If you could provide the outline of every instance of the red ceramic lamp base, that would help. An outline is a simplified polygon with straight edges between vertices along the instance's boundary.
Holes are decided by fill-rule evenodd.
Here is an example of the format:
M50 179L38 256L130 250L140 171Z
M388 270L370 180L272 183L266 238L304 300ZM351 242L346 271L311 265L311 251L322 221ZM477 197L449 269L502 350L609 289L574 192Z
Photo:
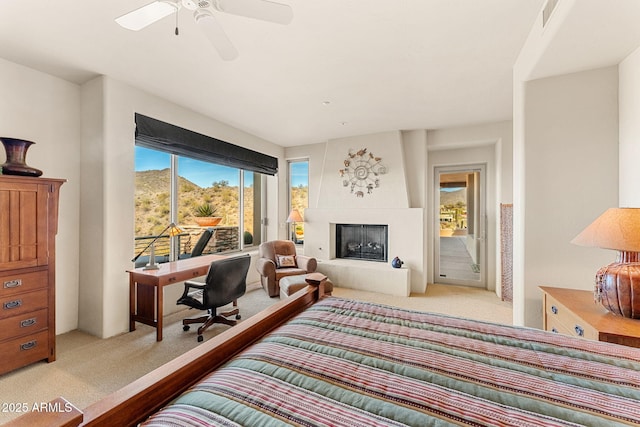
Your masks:
M595 292L596 300L600 302L606 309L613 313L627 318L640 319L640 265L637 252L630 252L620 251L616 262L610 264L600 269L596 275L596 287Z

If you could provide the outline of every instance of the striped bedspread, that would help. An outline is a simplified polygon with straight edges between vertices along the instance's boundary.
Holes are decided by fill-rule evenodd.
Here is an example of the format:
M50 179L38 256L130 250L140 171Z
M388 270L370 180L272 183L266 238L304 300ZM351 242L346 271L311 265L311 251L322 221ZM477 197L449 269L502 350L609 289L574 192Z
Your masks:
M279 426L288 425L321 426L404 426L483 425L606 426L640 424L640 349L561 336L537 330L500 325L341 299L332 297L321 301L244 352L148 420L146 426Z

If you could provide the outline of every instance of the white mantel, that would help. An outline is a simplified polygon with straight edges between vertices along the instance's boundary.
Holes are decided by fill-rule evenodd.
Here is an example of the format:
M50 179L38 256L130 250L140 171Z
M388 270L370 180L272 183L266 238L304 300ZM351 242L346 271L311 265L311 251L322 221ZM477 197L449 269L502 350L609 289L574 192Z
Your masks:
M423 240L422 235L423 209L419 208L412 209L408 208L366 209L309 209L305 209L305 238L304 253L320 260L320 271L328 275L336 286L407 296L412 291L419 292L411 282L411 275L407 270L422 271L422 256ZM335 224L388 224L388 262L384 263L380 262L359 260L343 260L335 258ZM404 262L403 272L391 267L391 260L397 256ZM322 271L329 268L335 271ZM349 269L351 274L344 274ZM386 283L379 283L382 279Z

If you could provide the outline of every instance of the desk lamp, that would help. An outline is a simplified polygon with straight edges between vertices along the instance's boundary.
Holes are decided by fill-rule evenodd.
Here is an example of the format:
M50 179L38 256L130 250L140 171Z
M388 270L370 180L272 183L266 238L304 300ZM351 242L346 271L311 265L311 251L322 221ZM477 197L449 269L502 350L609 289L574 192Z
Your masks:
M155 261L155 243L159 238L164 236L167 231L169 236L173 237L183 232L180 228L179 228L172 222L158 235L140 252L132 259L132 262L135 262L146 250L150 248L149 263L142 269L147 270L152 270L159 269L159 265Z

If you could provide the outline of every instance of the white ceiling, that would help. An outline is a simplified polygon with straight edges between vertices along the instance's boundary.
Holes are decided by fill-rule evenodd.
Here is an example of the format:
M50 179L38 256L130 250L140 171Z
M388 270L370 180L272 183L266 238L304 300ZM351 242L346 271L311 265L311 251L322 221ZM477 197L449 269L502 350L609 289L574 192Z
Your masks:
M430 129L511 119L512 113L512 68L545 0L278 0L292 6L295 19L286 26L218 13L216 17L239 52L237 60L222 61L195 24L188 9L179 11L180 36L174 36L175 19L173 15L139 32L124 30L113 19L147 3L151 0L1 0L0 5L0 57L79 83L104 74L152 93L280 145L287 146L320 142L336 138L391 130ZM616 4L629 0L579 0L588 3ZM602 50L612 56L620 55L603 45ZM575 43L574 34L566 33L567 43Z

